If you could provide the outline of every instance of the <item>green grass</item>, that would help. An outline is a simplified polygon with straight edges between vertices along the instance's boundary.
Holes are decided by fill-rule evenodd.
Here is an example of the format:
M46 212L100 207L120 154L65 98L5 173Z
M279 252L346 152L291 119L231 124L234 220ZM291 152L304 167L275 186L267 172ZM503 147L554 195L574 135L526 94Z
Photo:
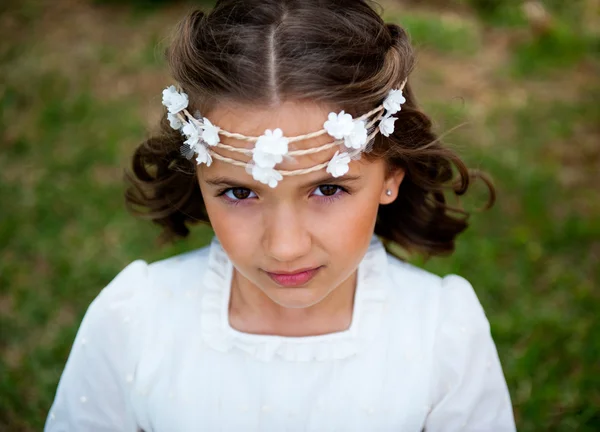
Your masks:
M519 76L537 76L562 70L566 67L581 65L584 60L591 61L600 54L600 34L598 30L598 6L591 0L581 0L570 2L556 0L534 1L529 3L538 5L546 13L548 18L534 18L526 12L525 2L518 0L459 0L458 2L468 7L480 17L484 25L510 28L517 31L518 35L515 39L512 71Z
M600 173L598 85L592 72L597 63L592 35L556 32L552 44L529 39L507 47L488 46L488 31L509 37L524 30L525 20L487 30L495 21L466 14L452 21L428 12L409 13L387 12L406 25L422 55L413 82L425 109L434 118L440 133L464 121L468 124L446 137L472 165L492 173L499 195L498 204L488 212L472 214L471 227L459 240L455 255L420 264L440 274L460 273L473 283L490 321L511 393L520 431L593 431L600 420L600 345L596 319L600 301ZM14 27L0 28L6 42L0 45L0 301L0 431L40 431L79 323L92 298L127 264L138 257L151 261L205 245L211 234L204 228L196 228L190 240L160 249L156 245L157 229L133 218L123 208L121 172L136 144L146 136L160 111L160 90L168 81L157 45L187 6L154 4L148 9L93 5L69 8L63 22L47 23L53 9L43 12L34 0L11 5L6 11L14 20ZM483 187L476 185L473 195L463 201L472 210L484 203ZM578 16L568 8L561 17ZM497 48L499 55L484 56Z
M440 53L444 53L452 55L474 55L481 46L481 37L477 25L471 21L462 19L453 15L441 18L437 15L420 13L413 14L403 14L396 17L390 14L387 18L397 22L408 31L412 38L413 42L417 48L433 50Z
M521 75L532 75L551 72L559 68L574 66L580 64L582 60L593 55L598 54L600 45L600 39L579 34L570 27L561 24L546 33L525 42L516 48L514 60L514 71Z

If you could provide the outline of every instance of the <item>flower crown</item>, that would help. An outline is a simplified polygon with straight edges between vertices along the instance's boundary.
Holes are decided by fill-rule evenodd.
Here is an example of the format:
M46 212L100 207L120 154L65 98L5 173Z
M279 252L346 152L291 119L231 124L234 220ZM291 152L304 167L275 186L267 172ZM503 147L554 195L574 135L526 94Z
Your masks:
M405 79L399 88L391 90L383 103L368 113L356 119L344 111L330 113L321 130L301 136L285 137L281 129L267 130L259 137L248 136L223 130L198 113L194 116L187 111L189 100L187 93L180 92L172 85L163 90L162 102L168 109L168 118L171 128L178 130L187 138L180 150L183 156L190 160L195 154L197 165L204 163L210 167L213 158L237 166L244 167L255 180L274 188L286 176L295 176L324 169L334 177L339 177L347 173L349 169L348 165L351 160L360 158L360 153L370 151L372 147L372 140L378 132L387 137L394 133L397 118L392 116L400 111L406 100L402 93L407 80ZM278 170L274 167L285 158L317 153L336 146L341 147L329 161L309 168L290 171ZM305 150L289 151L289 144L327 134L336 140L330 143ZM255 142L255 147L251 149L236 147L220 143L220 135L242 141ZM223 156L211 149L215 147L253 157L249 163ZM379 120L378 128L372 127Z

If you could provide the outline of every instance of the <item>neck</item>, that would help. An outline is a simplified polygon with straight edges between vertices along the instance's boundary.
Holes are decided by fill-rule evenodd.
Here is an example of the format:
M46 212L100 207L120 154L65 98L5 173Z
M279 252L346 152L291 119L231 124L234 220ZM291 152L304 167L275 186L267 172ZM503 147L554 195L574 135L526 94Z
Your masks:
M229 318L231 326L237 330L248 333L287 336L308 336L325 334L347 330L352 321L356 282L356 271L318 303L306 308L287 308L272 301L262 290L245 278L234 269L229 308Z

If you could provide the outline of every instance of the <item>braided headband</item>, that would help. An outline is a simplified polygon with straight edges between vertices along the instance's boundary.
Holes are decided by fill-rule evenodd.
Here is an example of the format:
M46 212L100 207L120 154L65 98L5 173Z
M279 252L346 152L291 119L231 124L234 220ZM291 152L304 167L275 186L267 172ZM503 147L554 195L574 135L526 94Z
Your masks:
M396 117L391 117L401 110L401 105L407 102L402 93L407 80L405 79L399 88L391 90L382 105L356 119L344 111L330 113L321 130L300 136L292 137L284 137L281 129L267 130L259 137L248 136L223 130L211 123L209 119L200 115L192 116L187 109L189 102L188 95L171 86L163 90L162 104L168 108L168 118L171 128L180 131L187 138L180 151L189 160L195 155L198 166L203 163L210 167L213 158L237 166L244 167L255 180L274 188L286 176L294 176L314 172L324 168L334 177L340 177L348 172L350 160L359 158L361 153L371 151L372 140L378 132L387 137L394 132ZM329 161L309 168L289 171L275 169L275 165L291 157L317 153L336 146L340 148ZM331 135L336 141L320 146L304 150L288 151L288 144L317 137L325 134ZM248 163L223 156L213 151L212 147L252 156L252 160ZM253 149L241 148L220 143L220 135L237 140L256 143ZM378 128L372 127L379 121Z

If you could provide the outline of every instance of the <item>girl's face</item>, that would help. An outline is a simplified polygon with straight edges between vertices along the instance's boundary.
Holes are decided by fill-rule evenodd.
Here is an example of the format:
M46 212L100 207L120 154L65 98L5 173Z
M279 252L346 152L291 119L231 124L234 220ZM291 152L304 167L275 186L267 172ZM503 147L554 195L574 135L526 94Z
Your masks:
M390 204L396 197L403 173L397 172L387 178L384 160L368 161L364 157L359 161L351 161L349 173L335 179L323 170L297 176L285 176L275 189L254 180L243 168L213 159L212 166L200 165L196 171L210 221L218 238L234 265L234 280L257 287L272 301L286 308L303 308L315 305L352 276L367 250L374 228L379 204ZM259 109L255 107L236 105L219 105L207 115L211 122L225 130L251 136L261 136L266 129L281 128L285 136L303 135L322 128L329 112L339 110L309 102L286 102L273 109ZM284 161L276 167L282 170L293 170L311 167L330 160L336 148L314 154L296 157L294 161ZM290 144L290 150L310 148L332 142L332 138L325 134L316 138ZM232 146L252 148L255 144L222 137L221 142ZM220 149L215 149L223 156L248 161L250 157ZM392 190L392 196L385 195L386 188Z

